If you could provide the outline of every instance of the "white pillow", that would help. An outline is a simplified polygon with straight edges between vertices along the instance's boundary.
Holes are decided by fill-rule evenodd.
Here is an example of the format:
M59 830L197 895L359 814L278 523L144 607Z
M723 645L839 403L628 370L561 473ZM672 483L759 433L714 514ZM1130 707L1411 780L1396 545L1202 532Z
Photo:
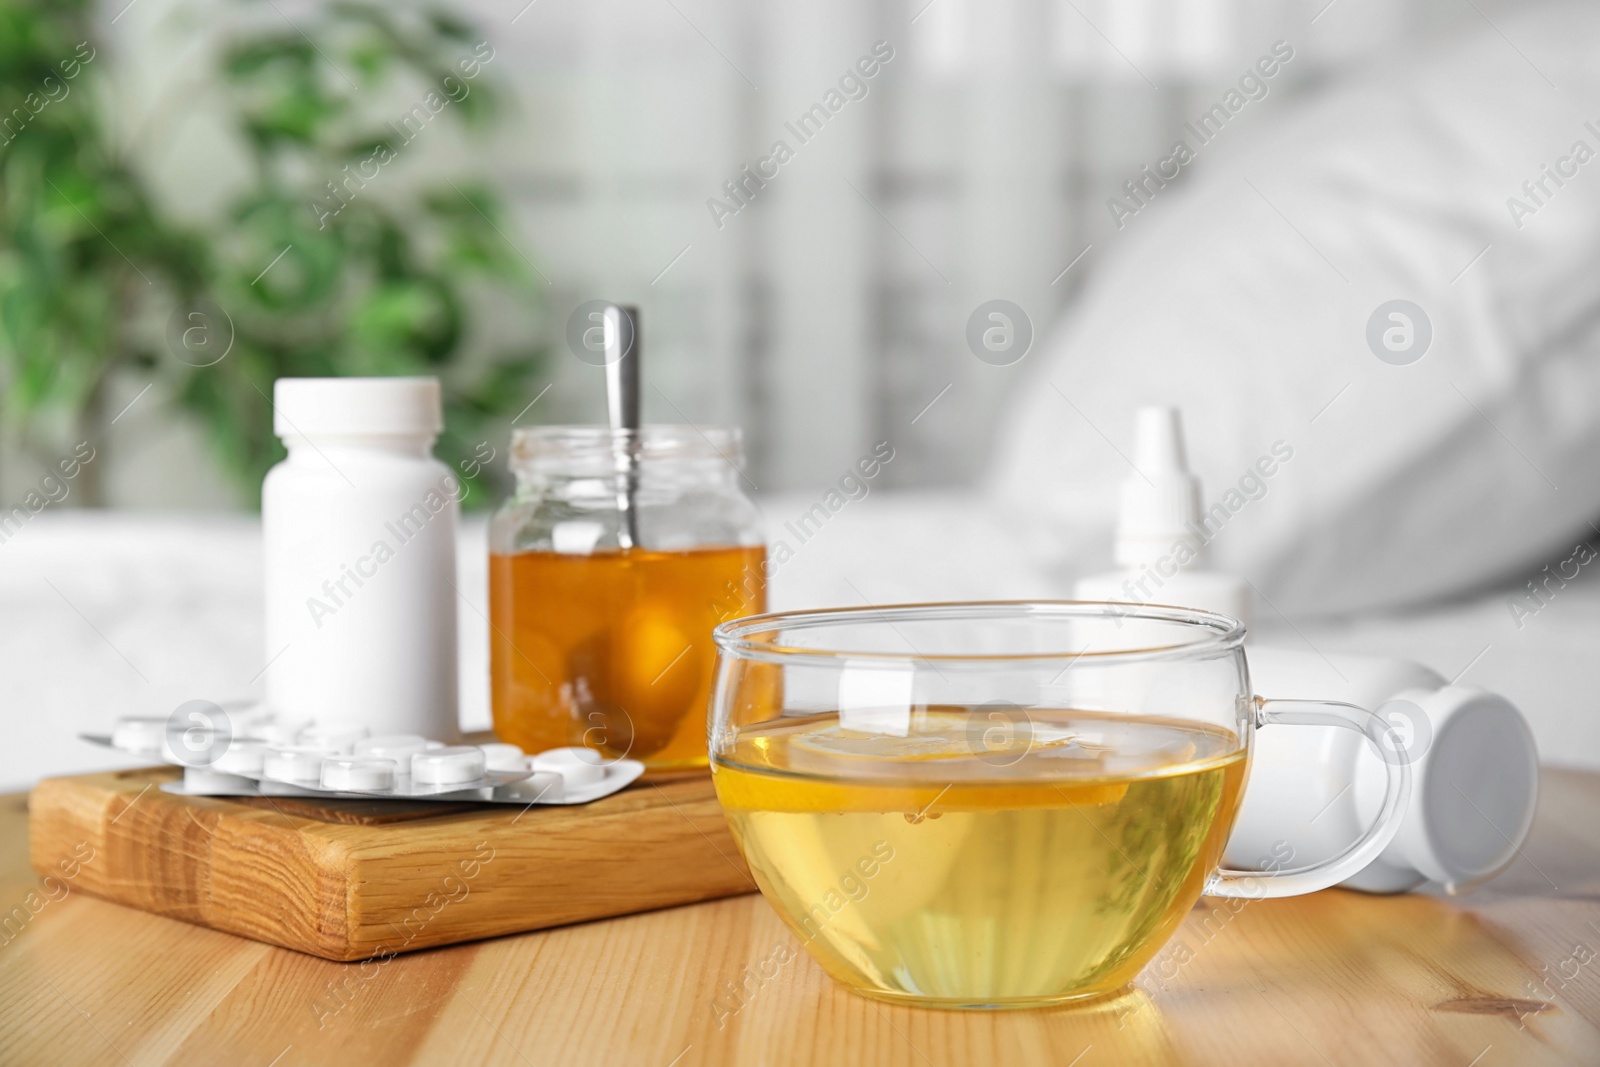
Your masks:
M990 483L1009 503L1053 518L1065 553L1108 538L1137 405L1180 405L1207 503L1238 504L1212 544L1214 565L1249 576L1273 606L1292 612L1337 612L1446 596L1569 552L1600 511L1600 67L1600 10L1561 4L1528 11L1432 54L1402 57L1268 117L1243 115L1202 151L1187 173L1096 247L1100 269L1049 344L1031 358L1030 379L1006 411ZM1414 301L1432 323L1432 344L1418 361L1402 366L1381 361L1367 343L1369 317L1394 298ZM1523 189L1581 142L1597 155L1535 204ZM1257 489L1248 472L1280 442L1293 452ZM1513 195L1534 211L1512 214ZM1080 556L1079 569L1104 563Z

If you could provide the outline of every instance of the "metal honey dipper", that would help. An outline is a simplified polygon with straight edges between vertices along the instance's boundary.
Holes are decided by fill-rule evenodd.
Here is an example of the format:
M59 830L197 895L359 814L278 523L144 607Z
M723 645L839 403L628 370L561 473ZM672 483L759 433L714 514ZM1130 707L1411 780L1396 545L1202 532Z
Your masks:
M639 310L636 306L610 305L603 310L604 361L609 425L615 437L619 473L622 477L617 505L621 522L618 534L619 546L628 550L639 545L638 520L636 505L640 442Z

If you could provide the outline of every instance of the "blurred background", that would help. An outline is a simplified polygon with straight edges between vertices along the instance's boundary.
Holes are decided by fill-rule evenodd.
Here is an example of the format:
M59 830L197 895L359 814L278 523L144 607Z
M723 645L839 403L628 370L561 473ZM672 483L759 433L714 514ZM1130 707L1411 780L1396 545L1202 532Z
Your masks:
M985 366L967 351L964 324L977 304L1000 295L1022 307L1042 334L1092 275L1118 230L1106 203L1279 40L1295 52L1246 116L1251 122L1329 80L1482 26L1490 0L901 0L750 4L681 0L467 2L449 5L113 0L107 3L4 3L2 93L14 107L85 40L95 55L4 152L6 329L0 499L17 496L82 435L105 444L68 505L229 510L253 507L261 473L277 456L265 397L278 374L444 372L454 398L445 450L466 455L540 395L524 422L594 421L604 412L595 376L564 349L565 318L581 301L602 298L641 304L650 359L647 419L741 424L746 431L752 479L765 489L825 484L892 428L898 456L884 478L892 486L969 484L984 470L1002 405L1026 368ZM881 40L894 56L814 139L802 145L785 130ZM718 219L706 204L782 137L796 156L736 214ZM402 117L477 48L482 72L407 142ZM323 229L313 206L387 138L396 154ZM170 320L201 298L219 311L175 331ZM231 328L234 350L213 368L187 346L223 346ZM914 418L938 396L938 418Z
M1253 583L1258 637L1303 649L1407 655L1453 680L1506 692L1528 715L1547 759L1600 767L1600 587L1588 569L1600 531L1600 135L1600 5L1482 0L587 0L383 4L252 0L0 1L0 646L1 712L22 738L0 787L96 759L70 736L122 714L164 714L187 698L250 700L269 664L260 631L259 483L283 451L271 432L271 384L281 376L435 374L445 382L447 428L436 451L471 480L460 558L463 725L487 725L484 511L507 492L506 445L513 426L604 420L602 373L569 350L568 320L588 300L642 308L646 421L742 426L749 484L773 538L882 442L894 458L773 580L773 607L1070 595L1074 578L1108 568L1118 486L1131 472L1133 410L1151 402L1180 406L1206 506L1227 506L1212 562ZM1004 300L1005 351L979 342ZM1407 308L1404 344L1389 345L1392 308Z

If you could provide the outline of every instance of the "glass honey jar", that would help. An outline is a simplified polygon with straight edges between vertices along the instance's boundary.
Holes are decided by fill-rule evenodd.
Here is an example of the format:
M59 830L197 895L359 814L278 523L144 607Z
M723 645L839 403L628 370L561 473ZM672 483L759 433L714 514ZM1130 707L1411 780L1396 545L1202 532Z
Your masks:
M716 654L710 632L720 622L766 610L766 551L757 509L741 490L742 442L738 429L651 424L635 431L583 426L537 426L514 431L510 460L517 487L493 519L490 534L491 697L495 734L529 752L582 744L610 757L638 758L654 771L706 766L706 715Z

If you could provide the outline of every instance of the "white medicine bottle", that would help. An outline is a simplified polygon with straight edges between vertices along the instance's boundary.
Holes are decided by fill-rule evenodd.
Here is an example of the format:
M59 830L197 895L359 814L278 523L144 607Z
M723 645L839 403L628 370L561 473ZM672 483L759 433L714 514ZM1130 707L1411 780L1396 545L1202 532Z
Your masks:
M267 667L264 673L266 709L288 723L313 723L326 730L379 734L412 733L447 741L458 737L456 657L455 554L461 481L431 453L443 425L440 386L436 378L278 379L274 393L274 428L289 456L269 471L262 492Z
M1081 578L1076 584L1075 597L1087 600L1183 606L1215 611L1249 624L1251 599L1248 584L1235 576L1209 570L1207 545L1210 538L1202 516L1199 480L1188 468L1180 414L1176 408L1149 406L1138 409L1135 422L1133 471L1122 483L1114 545L1115 571Z

